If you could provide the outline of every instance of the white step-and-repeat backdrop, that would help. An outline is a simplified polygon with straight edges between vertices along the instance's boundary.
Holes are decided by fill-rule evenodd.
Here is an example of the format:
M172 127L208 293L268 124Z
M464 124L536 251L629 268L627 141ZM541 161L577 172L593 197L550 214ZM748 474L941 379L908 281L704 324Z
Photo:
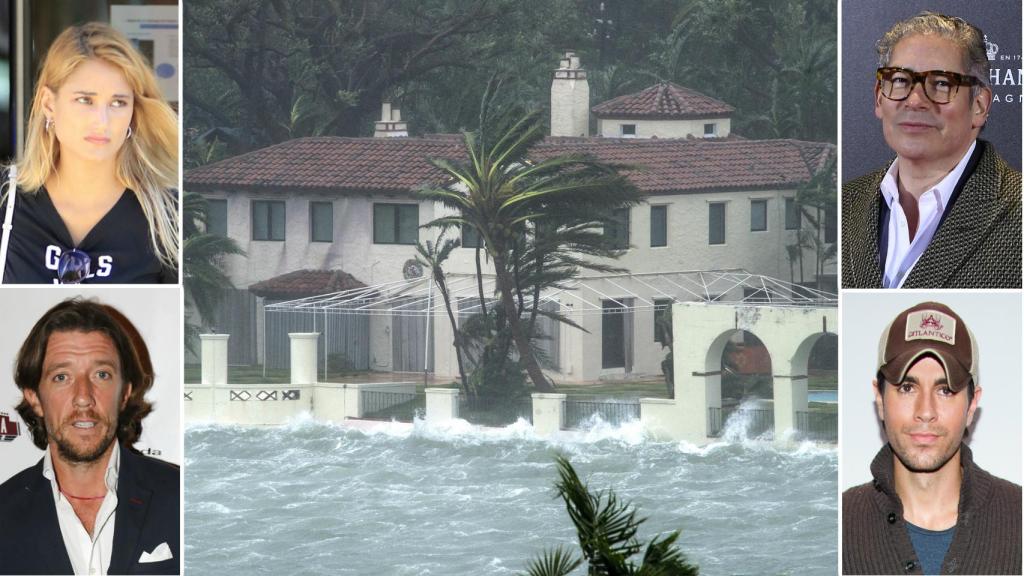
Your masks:
M0 483L16 473L38 462L44 453L36 448L15 407L21 401L21 394L13 379L15 356L32 327L45 312L60 301L77 296L95 299L102 303L114 306L127 316L137 328L147 344L155 372L155 383L145 398L154 405L153 411L143 422L143 434L135 446L142 453L180 465L182 460L181 400L183 379L181 358L182 326L181 291L178 286L137 288L73 287L42 286L27 288L6 288L0 292L0 414ZM18 430L16 435L8 422L16 423Z

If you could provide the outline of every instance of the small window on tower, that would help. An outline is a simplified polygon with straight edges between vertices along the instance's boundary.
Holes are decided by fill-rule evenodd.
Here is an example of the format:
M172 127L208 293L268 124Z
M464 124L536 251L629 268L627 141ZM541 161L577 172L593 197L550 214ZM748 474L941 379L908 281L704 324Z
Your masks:
M636 137L636 124L620 124L621 136L625 138L631 138Z

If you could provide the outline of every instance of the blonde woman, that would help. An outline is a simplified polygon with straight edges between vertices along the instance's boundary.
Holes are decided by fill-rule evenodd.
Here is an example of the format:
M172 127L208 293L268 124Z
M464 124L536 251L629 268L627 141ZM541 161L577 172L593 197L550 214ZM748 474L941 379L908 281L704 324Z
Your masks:
M5 283L174 283L178 281L179 222L177 192L177 116L164 100L149 65L124 36L106 24L92 23L66 29L51 45L41 68L26 131L24 155L8 174L0 215L5 227L0 254L0 279Z

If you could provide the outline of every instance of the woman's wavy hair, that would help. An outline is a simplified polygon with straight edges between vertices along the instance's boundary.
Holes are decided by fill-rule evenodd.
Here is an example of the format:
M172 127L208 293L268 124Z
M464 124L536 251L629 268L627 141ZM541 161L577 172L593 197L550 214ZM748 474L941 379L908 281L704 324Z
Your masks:
M17 185L27 192L35 193L55 170L60 157L60 147L54 130L46 130L46 119L42 104L46 87L55 93L80 64L89 60L100 60L119 69L133 90L132 136L126 140L118 153L116 175L124 186L134 191L148 221L152 248L164 266L177 270L180 239L177 195L178 155L177 115L165 101L150 66L144 58L120 32L104 23L89 23L79 26L73 26L62 32L50 46L40 70L27 126L24 153L17 165Z
M33 327L16 357L14 380L19 389L38 391L42 378L48 339L54 332L100 332L109 337L118 353L123 383L131 383L132 389L126 404L120 411L117 426L117 437L122 446L131 448L142 433L142 421L153 409L153 405L144 398L153 383L154 373L147 346L134 325L119 311L111 306L77 297L62 302L50 309ZM47 449L48 437L44 418L36 414L25 398L15 408L31 432L34 444L41 449Z

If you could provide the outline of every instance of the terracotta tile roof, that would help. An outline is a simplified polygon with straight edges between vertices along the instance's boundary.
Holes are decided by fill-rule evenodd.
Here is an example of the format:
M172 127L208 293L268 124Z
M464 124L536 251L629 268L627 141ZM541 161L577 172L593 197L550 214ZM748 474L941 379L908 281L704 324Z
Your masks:
M248 289L255 295L273 299L292 299L331 293L349 289L366 287L366 285L351 275L340 270L299 270L280 275L251 285Z
M368 138L312 137L291 140L188 171L186 179L193 190L229 187L318 188L365 190L412 190L424 183L440 181L443 175L424 160L429 157L462 158L460 138Z
M665 81L636 93L621 96L592 107L592 112L599 117L666 119L689 119L731 116L734 111L733 107L723 102L684 87Z
M188 171L185 175L185 187L192 190L247 190L260 189L321 191L335 194L347 191L367 191L407 193L428 184L444 184L443 175L425 160L430 157L464 159L461 139L456 136L435 135L428 138L349 138L327 137L296 139ZM634 165L642 168L627 174L643 193L675 193L730 189L766 189L791 188L808 179L835 146L829 144L788 140L701 139L633 139L548 137L534 149L534 158L541 159L567 153L589 154L603 161Z

